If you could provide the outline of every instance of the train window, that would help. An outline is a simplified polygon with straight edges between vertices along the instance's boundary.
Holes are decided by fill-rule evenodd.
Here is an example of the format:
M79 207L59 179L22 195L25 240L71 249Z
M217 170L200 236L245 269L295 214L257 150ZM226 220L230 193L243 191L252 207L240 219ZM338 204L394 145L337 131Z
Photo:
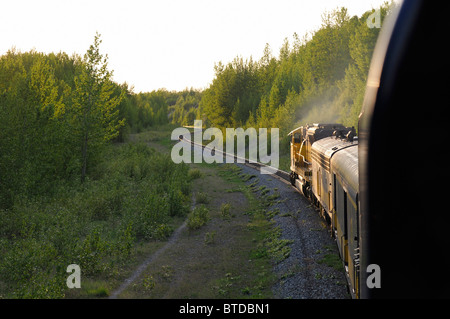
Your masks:
M356 236L355 240L359 240L359 197L357 193L356 195Z
M347 193L344 189L343 193L344 195L343 203L344 202L344 234L343 234L347 239L347 213L348 207L347 200L348 202Z
M336 195L336 174L333 174L333 204L335 211L337 208L337 204L336 200L337 202Z
M295 133L293 136L294 143L299 143L303 142L301 140L301 134L299 133Z
M321 196L321 187L320 172L320 166L317 172L317 190L318 196Z

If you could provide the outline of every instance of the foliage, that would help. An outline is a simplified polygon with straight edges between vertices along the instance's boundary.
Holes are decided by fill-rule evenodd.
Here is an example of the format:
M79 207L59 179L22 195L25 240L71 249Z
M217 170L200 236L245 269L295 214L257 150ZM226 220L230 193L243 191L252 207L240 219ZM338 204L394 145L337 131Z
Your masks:
M209 218L210 219L209 211L203 204L194 208L189 214L187 220L187 227L192 230L198 229L208 222Z
M322 27L301 39L295 32L292 43L286 38L279 52L278 59L272 56L270 45L266 45L262 58L255 62L251 57L245 61L240 57L225 65L220 61L215 67L215 77L211 85L203 92L199 107L206 118L206 125L222 128L231 127L280 127L280 136L284 136L295 127L302 124L334 121L357 127L359 113L361 109L370 60L380 29L367 27L367 18L374 11L368 11L359 18L349 16L346 7L322 14ZM381 7L381 19L383 20L393 5L387 3Z
M114 96L114 84L111 80L112 72L107 69L107 56L103 57L99 51L99 46L101 42L99 33L97 33L94 40L94 44L90 46L83 60L84 67L79 74L74 78L75 88L73 92L73 103L69 113L71 123L73 128L73 132L81 142L82 148L81 160L82 164L81 181L85 180L89 148L110 140L118 136L120 127L124 125L125 119L118 120L119 112L116 107L120 102L123 97L122 91L119 96Z
M221 206L220 211L221 209L221 217L224 219L230 219L231 217L231 211L230 213L231 208L231 204L227 203L223 203Z
M122 91L118 85L111 81L111 72L107 70L106 60L99 52L100 39L98 35L83 59L76 55L70 57L64 53L46 55L33 51L22 53L12 49L0 58L0 208L9 208L20 196L35 196L53 192L60 180L72 180L79 176L83 181L107 141L117 137L124 120L119 118L117 106L122 98Z
M172 123L182 125L192 126L195 119L201 119L203 115L199 106L202 94L200 91L192 89L189 90L187 89L181 92L172 92L170 96L172 102L170 102L168 97L169 111L169 118ZM175 100L175 104L173 101Z
M160 89L155 91L145 93L141 92L137 94L133 93L133 88L128 88L128 84L124 83L121 88L126 92L124 100L119 105L119 111L121 115L126 118L126 125L120 132L119 140L123 140L127 132L139 133L151 127L160 126L169 123L180 125L193 125L194 119L201 118L202 116L199 106L199 102L202 94L200 91L192 89L179 92L170 92L164 89Z
M177 179L188 181L188 167L183 164L175 165L167 156L157 153L144 144L115 145L105 149L101 157L109 160L100 162L96 168L97 179L89 179L81 186L62 184L56 188L53 194L31 198L23 197L7 209L0 209L0 295L9 298L63 298L67 291L66 282L66 267L73 263L80 265L84 279L93 276L107 276L120 268L134 256L136 242L143 240L161 240L167 238L174 230L169 224L172 216L182 216L187 214L189 205L189 188Z

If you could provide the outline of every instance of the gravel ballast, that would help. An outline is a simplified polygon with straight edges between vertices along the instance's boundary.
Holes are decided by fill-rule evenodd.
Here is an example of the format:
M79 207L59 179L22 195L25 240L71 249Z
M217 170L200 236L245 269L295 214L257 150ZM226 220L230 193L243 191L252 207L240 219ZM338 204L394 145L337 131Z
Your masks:
M276 193L278 197L267 210L279 212L273 217L275 223L281 230L281 239L291 240L289 257L274 265L274 271L279 278L273 289L274 297L282 299L350 299L344 269L340 261L336 262L337 256L339 256L335 241L331 236L327 223L320 217L318 212L305 197L287 182L279 179L275 176L260 173L254 169L244 165L238 164L242 169L242 173L257 176L246 182L250 184L255 183L256 196L262 197ZM265 186L266 192L264 196L258 188ZM332 264L330 260L336 261Z

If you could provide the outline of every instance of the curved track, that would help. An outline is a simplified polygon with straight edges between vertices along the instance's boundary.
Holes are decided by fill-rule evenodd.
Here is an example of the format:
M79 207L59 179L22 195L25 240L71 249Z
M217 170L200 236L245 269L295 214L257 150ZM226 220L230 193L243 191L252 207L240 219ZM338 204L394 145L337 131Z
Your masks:
M184 141L191 144L202 148L203 149L208 149L215 152L220 152L225 157L233 158L235 163L239 163L253 168L257 170L261 170L261 167L265 167L270 169L274 171L274 173L270 175L277 177L282 180L290 184L290 175L289 173L259 162L250 162L248 159L240 157L234 154L230 154L223 151L212 149L202 144L197 143L188 139L184 138L179 141Z

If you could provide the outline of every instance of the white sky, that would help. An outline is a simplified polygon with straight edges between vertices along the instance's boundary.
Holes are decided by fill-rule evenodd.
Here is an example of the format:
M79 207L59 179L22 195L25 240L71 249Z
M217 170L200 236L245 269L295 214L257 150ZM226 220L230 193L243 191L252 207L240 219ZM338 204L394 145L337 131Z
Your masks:
M349 10L350 16L361 14L373 8L378 8L386 0L180 0L148 1L134 0L37 0L33 1L17 0L0 0L0 56L14 46L23 52L33 49L42 52L60 52L84 54L93 40L97 30L102 36L101 53L109 55L109 69L114 69L114 80L119 83L127 82L135 87L135 92L145 92L163 88L170 90L182 90L187 87L207 88L214 78L214 64L221 61L225 64L232 61L236 56L258 60L262 55L265 44L269 42L274 56L278 56L281 45L286 37L291 41L295 31L300 37L320 27L322 13L344 6Z

